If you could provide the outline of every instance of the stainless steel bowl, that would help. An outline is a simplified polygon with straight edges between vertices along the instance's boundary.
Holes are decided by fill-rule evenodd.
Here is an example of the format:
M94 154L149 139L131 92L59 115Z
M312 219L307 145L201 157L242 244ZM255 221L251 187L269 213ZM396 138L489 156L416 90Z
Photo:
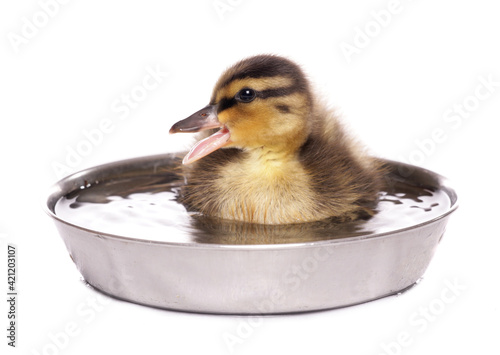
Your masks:
M450 207L443 213L425 222L388 232L357 235L347 238L316 239L307 237L303 231L285 242L273 239L262 242L253 240L247 243L240 237L246 232L239 229L237 242L226 237L232 233L225 230L225 238L208 242L202 238L180 243L130 238L88 229L72 224L55 214L56 201L90 182L164 174L173 168L176 163L171 155L159 155L116 162L88 169L65 178L52 187L46 202L46 211L52 217L72 259L87 282L98 290L120 299L155 307L196 312L234 314L271 314L310 311L354 305L397 293L415 284L422 276L428 266L445 229L449 216L457 207L457 195L443 177L428 170L401 163L386 161L393 178L444 191L450 200ZM292 226L285 232L289 236L297 227Z

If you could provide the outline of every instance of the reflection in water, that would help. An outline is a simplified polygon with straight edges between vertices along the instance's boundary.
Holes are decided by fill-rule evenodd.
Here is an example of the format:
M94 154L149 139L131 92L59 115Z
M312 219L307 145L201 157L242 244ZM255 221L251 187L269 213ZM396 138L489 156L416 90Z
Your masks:
M210 218L196 214L192 219L193 233L194 240L198 243L225 244L269 244L298 243L311 242L321 240L334 239L372 234L363 230L362 225L363 221L357 221L353 223L336 223L335 220L325 220L316 222L292 224L274 225L269 225L248 223Z

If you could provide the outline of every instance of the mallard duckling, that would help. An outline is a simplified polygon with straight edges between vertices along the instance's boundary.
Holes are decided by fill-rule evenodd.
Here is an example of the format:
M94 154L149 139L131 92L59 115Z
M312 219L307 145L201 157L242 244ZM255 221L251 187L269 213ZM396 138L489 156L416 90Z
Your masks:
M181 190L180 200L190 211L198 211L206 215L251 223L270 224L301 223L333 218L344 221L370 216L375 206L383 175L376 159L366 156L346 133L335 115L316 99L301 68L293 62L285 58L272 55L258 55L241 61L226 70L215 85L209 105L185 119L174 124L169 133L209 131L191 150L183 159L187 183Z

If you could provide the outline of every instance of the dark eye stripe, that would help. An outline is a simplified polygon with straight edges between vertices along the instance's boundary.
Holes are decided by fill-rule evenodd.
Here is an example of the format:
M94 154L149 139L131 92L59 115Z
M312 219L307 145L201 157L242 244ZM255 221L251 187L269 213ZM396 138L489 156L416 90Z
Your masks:
M259 92L257 92L258 97L265 99L271 97L277 97L290 95L294 93L299 91L299 89L295 86L289 86L291 87L286 87L271 89L264 90Z
M219 103L218 106L217 113L223 112L222 111L230 108L237 104L237 102L235 98L233 97L231 98L222 98Z
M291 87L286 87L270 89L265 90L261 91L256 91L257 98L265 99L273 97L277 97L290 95L301 90L295 86L289 86ZM222 98L218 105L217 114L236 105L238 101L233 97L231 98Z

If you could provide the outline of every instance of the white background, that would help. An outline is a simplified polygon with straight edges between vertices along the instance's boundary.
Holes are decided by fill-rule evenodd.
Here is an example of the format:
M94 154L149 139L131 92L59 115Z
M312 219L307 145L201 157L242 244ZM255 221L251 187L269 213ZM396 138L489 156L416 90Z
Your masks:
M14 350L6 345L7 310L2 300L0 349L19 354L171 354L205 353L212 354L300 353L323 354L388 354L499 353L499 308L497 200L500 104L500 11L488 0L460 1L402 0L394 5L389 1L219 1L230 8L221 14L214 7L214 1L68 1L65 5L46 0L1 3L0 86L1 222L1 289L6 290L6 241L18 245L18 347ZM155 309L102 297L84 285L50 219L44 213L40 204L49 186L60 178L53 167L65 165L68 173L115 160L185 149L191 142L186 136L168 136L169 126L207 104L213 85L223 69L244 57L261 53L274 53L288 56L302 65L328 102L337 108L350 128L377 156L412 162L450 177L459 194L461 208L452 216L445 236L422 282L405 294L349 308L307 314L249 319L244 317L189 314ZM103 120L113 126L78 159L67 161L70 150L85 146L85 133L97 129ZM154 89L140 91L149 67L168 73ZM134 91L138 99L126 113L121 99ZM232 334L237 341L231 347L225 339ZM349 47L357 51L347 55L342 48ZM451 294L450 282L460 286Z

